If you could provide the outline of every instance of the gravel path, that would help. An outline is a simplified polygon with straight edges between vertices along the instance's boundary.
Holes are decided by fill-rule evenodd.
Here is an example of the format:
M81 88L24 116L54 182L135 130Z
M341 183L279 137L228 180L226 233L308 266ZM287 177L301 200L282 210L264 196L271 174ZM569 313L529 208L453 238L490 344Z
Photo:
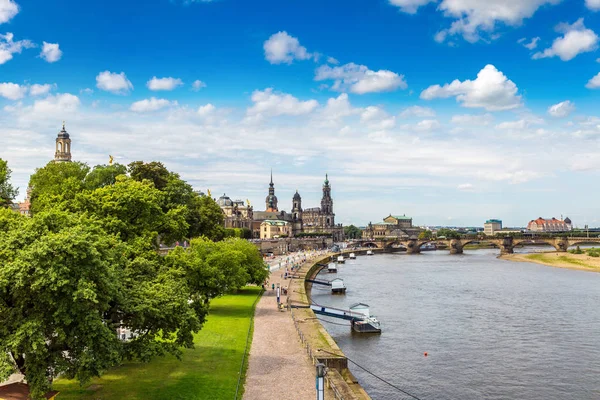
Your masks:
M310 360L299 339L289 311L277 311L275 290L271 290L271 283L280 283L282 287L287 287L290 280L285 280L280 277L282 271L273 271L268 287L256 307L254 325L254 332L245 387L244 399L249 400L279 399L284 400L294 400L313 399L315 395L315 369Z

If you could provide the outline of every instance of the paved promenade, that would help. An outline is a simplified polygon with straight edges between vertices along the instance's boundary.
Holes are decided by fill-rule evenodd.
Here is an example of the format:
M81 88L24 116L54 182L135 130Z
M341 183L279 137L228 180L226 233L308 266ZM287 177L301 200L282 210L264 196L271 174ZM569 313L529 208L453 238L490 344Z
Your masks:
M279 311L277 308L275 291L271 289L271 284L279 284L283 287L287 287L290 280L284 280L280 275L285 272L285 266L286 256L278 260L273 260L269 263L277 268L282 260L282 268L272 271L268 287L256 307L254 325L254 332L245 387L244 399L249 400L279 399L286 400L299 400L315 398L315 368L311 363L307 354L302 346L290 315L288 311ZM282 294L282 302L286 298Z

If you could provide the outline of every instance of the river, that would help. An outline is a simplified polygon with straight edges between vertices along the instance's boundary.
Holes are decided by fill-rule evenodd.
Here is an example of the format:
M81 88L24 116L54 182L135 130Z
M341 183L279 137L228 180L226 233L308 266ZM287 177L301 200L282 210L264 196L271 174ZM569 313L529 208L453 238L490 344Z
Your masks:
M320 273L319 279L343 278L348 294L335 296L315 285L312 290L312 299L319 304L346 308L357 301L369 304L370 310L381 322L383 332L379 335L353 334L343 320L318 317L335 323L322 322L348 358L388 381L423 400L457 399L466 400L525 399L529 400L600 399L600 274L496 259L499 250L466 250L464 255L451 255L442 250L413 255L404 253L361 256L340 266L337 274ZM382 400L410 398L350 364L350 369L374 400Z

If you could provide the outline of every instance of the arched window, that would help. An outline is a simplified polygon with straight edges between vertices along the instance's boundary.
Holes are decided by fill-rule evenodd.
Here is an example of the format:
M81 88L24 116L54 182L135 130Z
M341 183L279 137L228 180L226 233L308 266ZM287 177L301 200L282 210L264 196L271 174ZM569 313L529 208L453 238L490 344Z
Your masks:
M62 152L62 142L57 142L57 150L59 153Z

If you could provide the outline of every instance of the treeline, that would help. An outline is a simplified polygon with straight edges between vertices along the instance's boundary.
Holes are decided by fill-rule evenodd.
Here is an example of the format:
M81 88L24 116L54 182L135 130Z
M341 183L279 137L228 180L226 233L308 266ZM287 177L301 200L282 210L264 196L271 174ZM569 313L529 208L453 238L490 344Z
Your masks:
M7 208L16 194L9 181L10 171L0 159L0 195L3 207L0 211L0 382L17 370L25 375L34 399L41 399L57 375L85 381L126 360L147 360L167 353L179 356L183 348L193 347L193 334L199 331L207 316L211 299L250 284L261 284L268 274L261 256L253 244L239 238L247 233L233 231L235 237L223 239L232 233L223 228L223 214L211 197L196 195L190 185L158 162L89 166L78 162L49 164L36 170L30 181L31 195L31 218L23 216ZM171 243L190 239L190 249L177 248L164 257L156 251L161 243ZM127 341L119 340L116 333L119 328L126 328L135 333L135 337Z

